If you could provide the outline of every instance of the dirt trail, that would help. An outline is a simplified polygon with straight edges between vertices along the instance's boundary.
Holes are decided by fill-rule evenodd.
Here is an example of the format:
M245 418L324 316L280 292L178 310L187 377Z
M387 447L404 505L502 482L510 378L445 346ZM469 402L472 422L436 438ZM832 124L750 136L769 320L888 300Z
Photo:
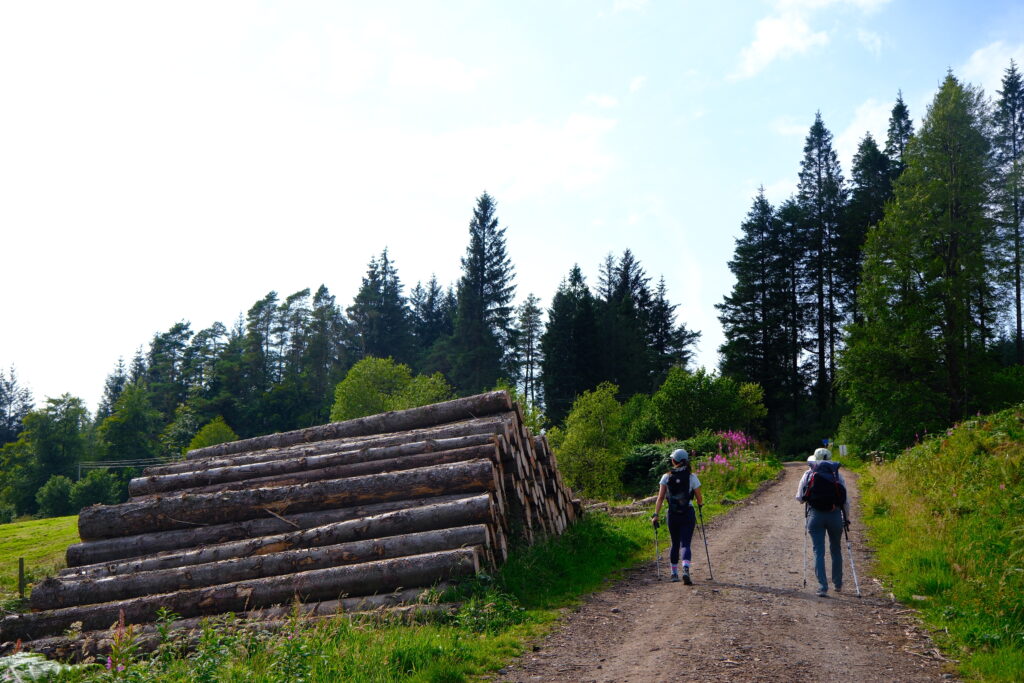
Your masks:
M818 599L814 594L813 564L808 558L808 588L803 588L803 507L792 498L805 465L793 462L777 481L708 526L708 541L715 580L709 578L704 548L698 533L694 537L694 586L667 582L665 528L661 529L662 581L656 581L654 563L637 568L607 590L590 596L581 607L567 614L561 626L496 676L501 681L740 681L932 681L952 679L929 639L914 624L911 612L893 601L871 574L860 523L855 513L850 536L863 598L856 598L844 541L845 584L843 594ZM855 511L857 500L855 477L845 473Z

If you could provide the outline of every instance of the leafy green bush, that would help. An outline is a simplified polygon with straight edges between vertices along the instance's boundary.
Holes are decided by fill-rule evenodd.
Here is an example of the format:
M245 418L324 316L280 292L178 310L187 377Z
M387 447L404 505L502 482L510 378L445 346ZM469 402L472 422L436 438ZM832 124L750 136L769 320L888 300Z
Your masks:
M576 399L565 423L564 437L555 453L559 468L570 487L588 497L616 497L622 490L620 476L625 463L626 445L622 435L622 408L616 399L617 387L609 383L603 383L592 391L586 391Z
M658 424L656 411L650 396L643 394L636 394L623 405L623 421L627 441L630 445L647 444L655 442L663 436Z
M749 383L743 384L701 369L693 374L677 367L671 369L665 381L652 398L658 424L663 434L677 438L686 438L704 430L748 429L758 420L767 414L763 401L763 391L759 385Z
M413 376L411 369L406 365L397 363L389 357L385 359L366 357L354 365L335 389L335 401L331 413L331 419L335 421L347 420L394 410L407 409L450 399L454 392L439 372L429 376Z
M17 515L17 511L14 505L7 504L0 504L0 524L5 524L13 522Z
M628 494L635 497L643 497L651 495L657 490L658 473L662 470L667 469L666 459L669 452L665 447L653 444L634 446L626 457L621 478L624 490Z
M53 517L69 515L73 513L70 497L72 484L69 478L62 475L54 475L36 492L36 499L41 514L46 517Z
M223 418L218 416L200 429L192 439L188 446L188 450L192 450L229 442L238 441L238 436L224 420Z
M119 494L120 482L105 470L92 469L81 479L72 485L70 491L71 510L80 510L90 505L97 504L116 504L119 500Z

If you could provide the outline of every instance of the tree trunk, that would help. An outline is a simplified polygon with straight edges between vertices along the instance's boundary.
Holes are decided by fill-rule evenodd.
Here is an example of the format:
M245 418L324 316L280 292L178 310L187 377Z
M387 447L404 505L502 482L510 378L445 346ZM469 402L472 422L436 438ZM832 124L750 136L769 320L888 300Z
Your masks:
M297 485L319 481L348 478L386 472L392 472L479 459L490 459L497 463L498 457L492 435L488 437L491 443L449 450L424 453L380 460L357 461L320 468L242 480L227 483L185 488L176 492L195 494Z
M83 540L88 540L133 534L149 531L179 529L203 525L239 521L263 515L265 510L272 509L279 514L308 511L464 492L493 491L496 487L496 470L493 462L482 460L397 472L310 483L301 485L210 494L181 494L137 501L112 506L96 505L83 509L79 516L79 534Z
M165 551L214 545L231 541L283 533L400 510L472 498L475 494L457 494L409 500L401 500L375 504L278 516L265 512L266 517L233 523L96 540L70 545L66 553L66 562L69 568L61 571L61 575L79 573L89 565L142 556Z
M207 547L197 546L192 549L144 557L121 563L92 565L65 576L86 576L96 578L204 564L235 558L261 556L291 550L332 545L368 538L376 538L480 523L495 525L497 516L494 503L490 495L484 494L451 502L385 513L371 517L360 518L282 534L241 540Z
M390 412L288 432L256 437L193 450L186 454L187 459L216 457L260 449L275 448L321 440L405 431L505 412L512 410L513 404L508 393L504 391L496 391L406 410Z
M34 611L100 603L288 574L412 555L419 555L464 547L489 545L489 534L484 523L386 537L236 559L192 566L185 570L177 568L101 578L61 579L50 577L35 586L31 594L31 606Z
M278 576L87 606L72 607L49 611L12 615L0 620L0 641L27 640L63 632L78 621L84 631L105 628L118 621L122 611L127 624L155 621L159 607L166 608L183 617L247 610L287 603L297 598L303 602L336 599L342 595L355 596L394 591L403 587L428 586L439 581L477 573L479 566L477 548L466 548Z
M285 460L294 460L326 454L350 453L367 449L389 447L483 434L503 434L508 430L514 414L510 412L484 418L417 430L410 432L341 439L247 452L226 457L179 461L147 468L143 472L144 477L169 475Z

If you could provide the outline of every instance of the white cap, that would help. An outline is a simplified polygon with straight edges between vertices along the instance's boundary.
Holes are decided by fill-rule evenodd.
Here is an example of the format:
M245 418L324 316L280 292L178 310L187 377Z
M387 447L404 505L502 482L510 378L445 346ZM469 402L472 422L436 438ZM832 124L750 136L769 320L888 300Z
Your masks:
M671 458L674 462L679 463L686 461L687 463L689 460L689 456L688 452L684 449L680 448L675 450L671 454Z
M808 458L808 462L817 461L828 461L832 460L832 454L828 449L824 448L819 448L814 451L813 455Z

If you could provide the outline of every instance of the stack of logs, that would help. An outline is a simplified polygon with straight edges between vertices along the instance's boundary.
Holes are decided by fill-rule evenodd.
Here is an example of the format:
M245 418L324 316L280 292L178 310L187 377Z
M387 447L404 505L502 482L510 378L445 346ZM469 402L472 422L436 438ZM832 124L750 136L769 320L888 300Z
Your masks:
M437 404L191 450L184 461L149 468L129 485L130 501L114 506L95 505L80 511L79 530L82 542L67 548L67 569L33 587L30 612L0 619L0 641L37 641L23 647L53 654L84 654L65 638L52 638L72 628L83 633L78 642L86 642L121 618L128 624L152 624L162 608L185 620L229 612L260 615L297 601L311 614L385 607L413 600L428 587L503 563L511 536L530 544L543 535L560 534L581 512L563 483L545 438L529 434L519 409L506 392L493 392Z

